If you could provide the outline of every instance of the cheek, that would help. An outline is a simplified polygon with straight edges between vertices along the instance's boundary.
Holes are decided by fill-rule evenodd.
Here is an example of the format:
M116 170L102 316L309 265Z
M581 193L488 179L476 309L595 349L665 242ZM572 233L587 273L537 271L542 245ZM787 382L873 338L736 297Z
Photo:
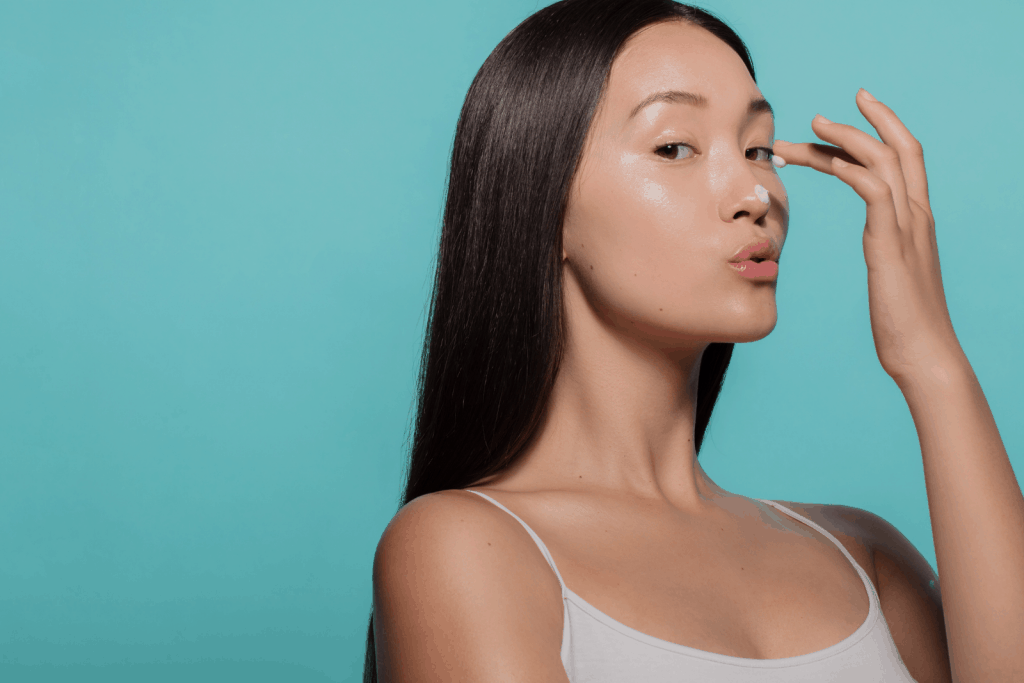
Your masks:
M679 302L708 293L708 280L713 277L712 263L717 252L713 236L700 226L712 225L705 215L708 203L702 199L701 188L680 178L658 178L646 167L642 172L626 162L613 173L593 173L582 185L566 222L567 253L588 290L614 307L629 309L639 317L657 316L659 311L678 310Z
M673 249L681 244L694 222L695 200L680 182L670 183L664 179L653 177L650 168L627 157L603 172L594 174L582 189L579 215L587 229L598 242L623 254L638 258L646 258L666 248Z
M785 186L780 178L776 175L774 179L769 180L770 184L765 184L771 195L772 204L770 210L774 217L778 219L781 224L782 230L782 240L785 241L788 231L790 212L789 207L788 196Z
M773 202L780 202L788 208L788 197L784 183L776 170L773 177L764 183L765 187L771 192Z
M669 200L668 192L664 185L647 178L642 181L641 194L642 200L644 204L665 205Z

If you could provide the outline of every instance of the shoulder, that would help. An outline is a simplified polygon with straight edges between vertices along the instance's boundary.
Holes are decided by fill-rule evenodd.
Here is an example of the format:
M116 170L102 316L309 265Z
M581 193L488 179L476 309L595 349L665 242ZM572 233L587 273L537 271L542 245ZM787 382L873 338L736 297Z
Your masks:
M880 590L883 579L892 579L892 570L897 568L918 587L927 588L924 592L940 602L941 596L938 587L938 577L928 562L912 542L893 525L880 516L864 509L849 506L829 504L795 503L784 501L774 501L789 508L815 522L837 537L845 545L852 544L871 553L871 567L864 568L878 575Z
M495 507L468 491L456 490L446 490L421 496L404 505L395 515L384 530L377 548L376 560L395 560L405 558L411 549L423 551L419 554L420 559L425 554L442 554L453 545L475 545L480 539L499 529L501 525L493 514L484 506Z
M869 562L864 568L873 580L888 627L902 659L913 677L921 681L950 681L951 677L943 611L938 577L928 562L911 541L892 524L880 516L864 509L841 505L792 503L784 501L775 501L814 521L835 536L859 562L862 557Z
M457 679L487 679L498 675L498 665L538 680L561 680L551 676L562 670L559 656L562 630L562 606L559 582L524 528L507 513L473 493L456 489L424 495L405 505L388 524L376 549L373 568L374 630L381 680L435 680L441 671Z
M557 589L557 580L526 530L508 513L473 493L463 490L446 490L417 497L401 508L385 529L378 544L374 560L375 576L382 572L415 570L419 573L432 571L455 572L467 578L477 574L493 575L488 568L499 569L501 573L522 574L543 567L542 575L551 579ZM511 555L518 559L510 566L506 559Z

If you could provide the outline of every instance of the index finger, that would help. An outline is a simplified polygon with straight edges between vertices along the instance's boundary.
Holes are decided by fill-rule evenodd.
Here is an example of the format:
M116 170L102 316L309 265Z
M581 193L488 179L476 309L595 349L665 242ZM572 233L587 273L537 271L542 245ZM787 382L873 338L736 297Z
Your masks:
M784 159L787 165L799 165L813 168L826 174L833 175L831 161L833 157L837 157L851 164L861 166L860 162L840 147L818 143L791 143L780 139L776 139L773 146L776 154Z

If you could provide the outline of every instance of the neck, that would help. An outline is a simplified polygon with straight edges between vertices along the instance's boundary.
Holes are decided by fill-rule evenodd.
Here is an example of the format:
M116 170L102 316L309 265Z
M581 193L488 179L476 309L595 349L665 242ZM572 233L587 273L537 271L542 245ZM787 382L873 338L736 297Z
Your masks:
M634 325L609 319L593 309L569 278L566 294L567 328L569 332L561 365L539 431L522 457L496 480L502 488L529 490L574 490L663 502L697 515L713 506L715 498L728 494L712 482L697 462L694 439L697 390L700 362L708 343L704 341L668 348L641 337Z

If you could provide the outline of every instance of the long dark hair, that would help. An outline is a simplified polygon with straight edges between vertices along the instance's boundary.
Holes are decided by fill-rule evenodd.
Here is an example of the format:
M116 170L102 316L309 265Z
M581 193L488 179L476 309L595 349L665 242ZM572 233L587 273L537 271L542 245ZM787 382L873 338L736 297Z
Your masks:
M480 68L467 93L454 138L438 259L418 380L418 405L402 506L425 493L468 487L507 468L524 452L536 434L558 371L566 334L562 295L562 226L568 195L587 134L613 60L626 40L642 28L661 21L683 20L710 31L737 52L754 78L751 56L737 34L718 18L702 9L668 0L561 0L531 15L501 41ZM704 350L699 371L694 446L698 454L733 351L733 343L712 343ZM370 614L363 683L377 683L372 612Z

